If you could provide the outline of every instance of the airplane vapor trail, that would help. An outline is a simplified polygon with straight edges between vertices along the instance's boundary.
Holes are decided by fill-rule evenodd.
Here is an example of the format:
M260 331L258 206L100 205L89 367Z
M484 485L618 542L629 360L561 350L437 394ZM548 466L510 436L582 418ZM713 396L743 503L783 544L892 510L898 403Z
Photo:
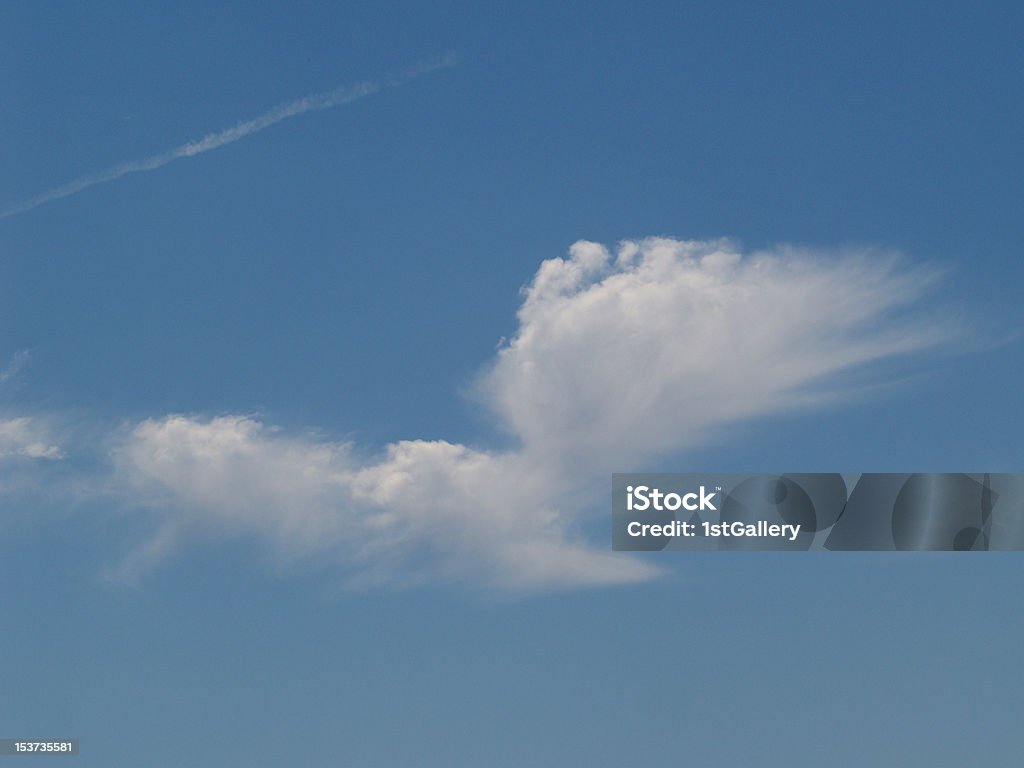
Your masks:
M49 190L0 210L0 220L23 213L49 202L68 197L91 187L110 182L130 174L155 170L176 160L191 157L225 146L251 134L261 131L289 118L303 114L348 104L387 88L397 86L427 73L452 66L457 62L456 55L449 53L439 59L423 62L406 69L396 75L380 80L369 80L339 87L330 91L306 96L278 106L256 117L150 157L121 164L100 172L85 176Z

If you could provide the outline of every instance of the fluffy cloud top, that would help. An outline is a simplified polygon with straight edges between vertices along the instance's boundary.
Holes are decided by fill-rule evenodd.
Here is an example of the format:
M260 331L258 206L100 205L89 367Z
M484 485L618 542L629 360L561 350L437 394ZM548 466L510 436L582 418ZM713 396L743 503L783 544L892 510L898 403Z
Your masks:
M597 243L577 242L567 258L544 261L525 293L518 333L501 352L485 383L488 398L511 432L522 439L525 451L569 466L584 462L623 469L663 452L691 445L714 427L808 402L829 392L830 376L859 365L929 346L946 337L949 329L898 318L898 312L914 302L930 279L920 271L900 271L897 258L870 254L823 254L789 249L743 257L726 242L683 241L659 238L621 244L615 255Z
M931 275L901 266L895 257L866 253L820 253L789 249L742 255L726 241L704 242L654 238L621 244L615 253L597 243L577 242L566 257L544 261L524 293L518 330L481 377L480 394L519 443L511 451L489 452L441 441L403 440L367 461L351 445L280 433L248 417L197 418L177 415L140 423L114 451L120 477L130 498L160 511L163 521L157 534L126 561L124 571L132 575L154 563L191 535L256 536L282 557L323 557L343 565L354 583L458 581L512 589L616 583L649 579L654 570L640 561L607 551L607 541L590 544L581 528L590 517L606 515L605 506L588 507L572 491L666 452L694 446L713 428L808 403L833 393L836 374L939 343L950 330L909 316Z

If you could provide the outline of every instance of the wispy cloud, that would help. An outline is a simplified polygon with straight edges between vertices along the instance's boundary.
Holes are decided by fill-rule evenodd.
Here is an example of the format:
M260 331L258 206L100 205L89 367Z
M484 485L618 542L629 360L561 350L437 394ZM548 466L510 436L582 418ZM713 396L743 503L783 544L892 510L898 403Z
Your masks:
M0 220L26 212L46 203L74 195L89 188L117 180L127 175L155 170L177 160L196 156L227 145L293 117L348 104L388 88L397 86L428 73L456 65L456 54L450 53L438 59L421 62L390 77L341 86L328 92L312 94L278 106L256 117L158 154L143 159L127 162L97 173L85 176L49 190L0 210Z
M60 447L54 443L52 426L48 419L20 414L0 413L0 464L10 460L31 459L41 459L54 460L63 458L64 454ZM14 379L28 361L30 354L28 350L22 350L13 355L9 363L0 370L0 387ZM4 489L5 483L0 481L0 490Z
M879 253L810 251L787 248L744 255L730 243L651 238L621 244L615 252L595 242L577 242L566 257L544 261L524 293L517 331L480 379L480 397L519 443L509 450L488 450L436 440L409 440L391 444L380 456L368 456L353 445L283 432L243 414L210 419L176 414L142 422L122 436L114 453L123 504L154 510L160 519L153 536L124 560L120 575L133 579L195 536L255 537L278 557L305 561L312 557L338 563L354 584L451 582L514 590L626 583L650 578L656 571L646 563L608 550L607 540L591 541L586 527L607 515L603 500L611 472L639 468L658 456L699 446L717 427L820 402L835 393L839 374L948 341L955 328L912 312L935 273Z
M27 362L31 353L27 350L21 350L13 355L11 360L6 367L0 370L0 384L6 383L16 377Z
M729 241L686 241L664 237L622 243L613 251L598 243L579 241L571 247L568 258L545 260L524 292L517 334L501 350L482 383L485 401L528 452L563 466L609 466L621 472L665 453L699 444L714 428L838 396L842 388L838 373L925 348L950 338L954 322L932 317L922 319L907 312L937 280L937 270L911 265L897 254L861 249L840 251L787 247L745 254Z
M0 461L11 459L45 459L54 460L63 458L64 454L60 448L52 442L51 431L44 421L34 417L19 416L17 417L0 417Z

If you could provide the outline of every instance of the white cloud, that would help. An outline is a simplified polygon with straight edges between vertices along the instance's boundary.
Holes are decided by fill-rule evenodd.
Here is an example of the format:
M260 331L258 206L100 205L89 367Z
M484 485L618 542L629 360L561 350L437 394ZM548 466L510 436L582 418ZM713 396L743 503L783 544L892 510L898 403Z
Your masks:
M0 415L0 461L19 459L46 459L53 460L63 458L63 452L54 442L53 431L49 420L33 416L15 415ZM5 367L0 370L0 385L4 385L16 378L29 359L30 354L26 349L16 353Z
M356 461L349 445L285 436L247 417L194 418L173 416L141 423L115 453L117 465L130 495L168 513L155 537L126 561L120 572L129 579L168 554L179 540L190 535L255 535L271 543L276 553L285 557L331 557L349 566L354 584L414 583L425 578L479 582L486 586L523 589L554 585L588 585L639 580L653 573L643 564L586 547L569 535L571 518L550 506L557 482L521 454L492 454L441 441L405 441L388 446L384 456L369 462Z
M603 520L608 511L601 502L610 472L636 467L659 454L695 446L716 427L814 402L835 392L835 374L949 339L950 329L907 317L931 275L902 267L896 257L867 253L817 253L786 248L743 256L727 242L699 242L654 238L621 244L615 254L595 243L576 242L567 258L544 261L525 293L517 331L481 378L480 394L520 443L512 449L495 453L440 441L404 441L388 446L382 456L367 461L351 445L280 433L249 417L201 418L176 416L142 422L122 442L114 454L126 494L160 511L164 522L154 538L125 561L128 576L152 565L190 535L258 536L280 557L322 557L342 564L354 583L406 583L435 579L514 589L630 582L650 577L655 572L641 561L609 552L606 539L590 542L581 527L589 520ZM573 494L588 486L592 497Z
M63 457L61 449L53 443L49 428L40 420L30 417L0 418L0 460L19 459L59 459Z
M866 253L815 253L788 248L743 256L726 241L706 242L653 238L621 244L614 257L603 245L581 241L573 245L568 258L544 261L525 293L517 334L501 351L484 381L485 397L529 453L571 467L582 462L624 468L667 451L693 445L714 427L809 402L829 393L832 375L888 357L924 348L950 337L950 328L897 317L899 311L914 303L933 276L921 270L904 270L895 256Z

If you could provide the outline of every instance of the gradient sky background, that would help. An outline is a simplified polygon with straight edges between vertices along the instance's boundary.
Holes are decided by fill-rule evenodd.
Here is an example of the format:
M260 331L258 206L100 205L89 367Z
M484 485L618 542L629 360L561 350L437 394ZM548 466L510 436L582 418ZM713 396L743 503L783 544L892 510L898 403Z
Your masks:
M109 428L171 413L261 413L269 423L380 447L399 438L442 438L486 447L504 439L464 393L501 338L515 332L520 286L580 238L606 243L650 235L735 239L750 250L782 243L893 248L948 272L927 306L938 315L970 318L971 342L875 373L886 384L825 408L755 419L648 469L1021 471L1021 310L1024 155L1021 150L1024 15L1015 3L783 4L486 4L433 2L367 6L178 3L159 12L126 3L5 3L0 18L0 208L91 173L166 150L289 101L456 50L460 64L342 107L296 118L212 152L110 183L0 221L0 362L30 352L18 373L0 384L2 412L50 415L101 445ZM1022 754L1019 556L766 555L659 557L670 573L648 584L509 596L444 585L351 592L329 566L277 567L245 539L186 547L132 587L103 578L145 530L145 521L83 493L73 505L58 493L0 496L0 737L80 738L79 766L448 766L1017 765ZM56 476L88 475L89 454L68 456ZM592 538L603 548L608 510L594 509ZM0 463L7 485L27 467Z

